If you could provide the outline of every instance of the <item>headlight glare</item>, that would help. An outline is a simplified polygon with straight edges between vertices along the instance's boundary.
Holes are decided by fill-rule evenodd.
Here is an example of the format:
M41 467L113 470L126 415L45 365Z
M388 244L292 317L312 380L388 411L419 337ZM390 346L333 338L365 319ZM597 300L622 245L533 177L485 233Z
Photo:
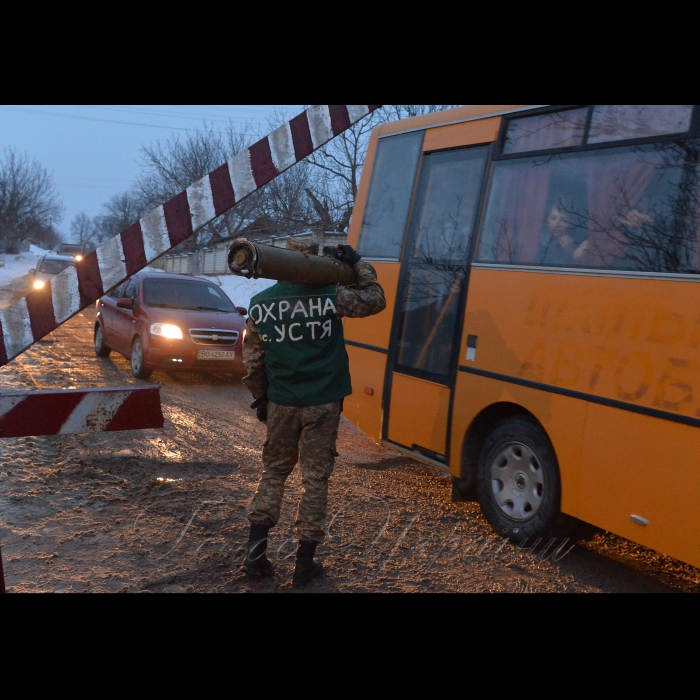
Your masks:
M46 285L45 281L41 280L35 280L33 284L34 289L41 289Z
M172 324L162 323L155 323L150 326L150 333L157 336L161 336L170 339L182 339L183 335L181 330L179 327Z

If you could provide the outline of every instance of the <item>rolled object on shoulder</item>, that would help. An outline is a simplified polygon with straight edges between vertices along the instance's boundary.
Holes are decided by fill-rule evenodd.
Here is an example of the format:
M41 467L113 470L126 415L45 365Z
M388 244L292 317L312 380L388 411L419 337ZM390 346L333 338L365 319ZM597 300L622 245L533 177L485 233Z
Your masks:
M324 257L251 242L244 238L234 240L229 250L228 263L231 273L249 278L264 278L296 284L323 286L334 284L349 286L356 284L355 274L351 266L335 258Z

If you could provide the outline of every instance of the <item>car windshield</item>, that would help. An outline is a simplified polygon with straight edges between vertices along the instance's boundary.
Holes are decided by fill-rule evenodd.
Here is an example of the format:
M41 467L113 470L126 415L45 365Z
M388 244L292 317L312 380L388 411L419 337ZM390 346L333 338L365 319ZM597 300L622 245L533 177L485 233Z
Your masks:
M68 260L45 260L41 262L38 272L46 274L57 274L61 272L69 266L74 264L74 261Z
M230 312L235 311L235 307L227 296L215 285L196 281L169 279L146 279L143 286L144 294L144 303L148 306L168 308Z

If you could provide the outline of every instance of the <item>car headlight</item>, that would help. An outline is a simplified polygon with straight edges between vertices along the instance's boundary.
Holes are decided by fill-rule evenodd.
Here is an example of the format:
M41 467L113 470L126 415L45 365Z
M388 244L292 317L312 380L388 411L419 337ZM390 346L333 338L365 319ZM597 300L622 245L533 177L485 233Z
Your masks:
M78 254L74 256L74 257L77 262L81 261L83 258L83 256L79 254Z
M170 339L182 339L183 335L181 330L179 327L172 324L160 323L155 323L150 326L150 330L151 334L164 337Z
M41 289L46 285L45 281L41 280L35 280L33 284L34 289Z

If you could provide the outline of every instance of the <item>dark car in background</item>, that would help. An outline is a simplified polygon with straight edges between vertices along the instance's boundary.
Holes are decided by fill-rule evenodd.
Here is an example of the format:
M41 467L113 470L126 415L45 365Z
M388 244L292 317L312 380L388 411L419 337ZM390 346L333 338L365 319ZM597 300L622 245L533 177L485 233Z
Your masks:
M154 369L183 370L205 372L244 373L242 347L247 309L235 306L219 286L200 278L156 272L139 272L101 298L96 303L96 318L93 337L96 355L106 358L113 349L130 359L132 375L146 380Z
M29 271L33 276L32 285L34 289L42 289L50 279L61 272L68 267L76 265L76 259L72 256L47 253L41 259L36 268Z
M60 255L72 256L78 262L82 260L85 254L85 247L83 244L67 243L60 243L57 252Z

